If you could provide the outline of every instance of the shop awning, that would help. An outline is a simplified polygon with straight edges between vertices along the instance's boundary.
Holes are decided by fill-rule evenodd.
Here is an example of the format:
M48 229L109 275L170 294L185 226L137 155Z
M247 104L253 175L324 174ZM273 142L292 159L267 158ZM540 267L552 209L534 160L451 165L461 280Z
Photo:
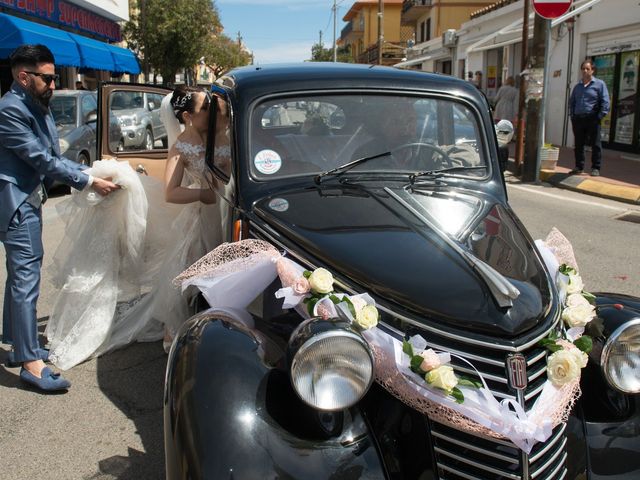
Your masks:
M79 35L32 22L16 17L0 13L0 58L8 58L15 48L23 44L44 44L52 51L57 65L87 68L123 73L139 74L141 70L135 54L129 50Z
M67 32L35 23L16 17L0 13L0 58L8 58L13 51L19 46L25 44L44 44L51 50L54 56L56 64L70 66L81 67L82 63L77 44L69 35Z
M113 57L114 63L114 72L122 72L132 74L139 74L141 70L138 60L134 53L130 50L113 45L105 44L110 51Z
M72 40L76 42L80 53L82 67L108 71L114 71L114 60L108 44L84 36L68 33ZM56 63L58 63L56 56Z

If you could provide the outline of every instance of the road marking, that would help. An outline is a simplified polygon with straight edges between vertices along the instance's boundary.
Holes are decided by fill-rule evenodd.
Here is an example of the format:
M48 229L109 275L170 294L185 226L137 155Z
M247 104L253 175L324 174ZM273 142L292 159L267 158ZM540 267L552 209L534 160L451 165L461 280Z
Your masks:
M546 196L551 198L558 199L565 201L569 201L580 204L592 206L596 206L602 208L617 211L638 211L631 208L625 208L602 204L594 201L582 200L556 194L540 191L534 188L530 187L522 186L511 184L507 184L509 188L513 188L519 190L525 191L530 193L533 192L540 195Z

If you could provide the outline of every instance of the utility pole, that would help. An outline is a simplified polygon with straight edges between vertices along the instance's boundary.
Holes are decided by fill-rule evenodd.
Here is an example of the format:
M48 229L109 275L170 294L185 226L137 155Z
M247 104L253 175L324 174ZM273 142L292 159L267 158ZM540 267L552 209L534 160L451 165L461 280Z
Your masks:
M522 180L528 182L538 182L540 166L538 153L543 141L542 137L544 116L543 99L543 91L545 76L545 62L550 25L550 21L536 14L534 18L534 32L532 48L530 54L530 69L527 95L528 97L527 103L526 134L524 156L524 164Z
M333 62L337 62L337 46L336 41L337 17L337 9L336 0L334 0L332 9L333 11Z
M378 0L378 57L377 61L378 65L382 65L382 51L384 40L383 20L384 20L384 0Z
M527 75L523 74L527 69L528 65L528 34L529 12L529 0L524 0L524 7L522 37L521 73L519 77L519 96L517 129L515 160L516 174L519 177L522 173L523 158L525 121L526 97Z

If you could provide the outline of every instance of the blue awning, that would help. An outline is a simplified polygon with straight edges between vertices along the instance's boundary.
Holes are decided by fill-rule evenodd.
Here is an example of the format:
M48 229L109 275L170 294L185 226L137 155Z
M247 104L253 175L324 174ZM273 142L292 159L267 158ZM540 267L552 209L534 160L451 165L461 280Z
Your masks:
M107 47L111 52L114 62L114 72L122 72L132 74L139 74L141 70L138 60L135 54L130 50L113 45L106 44Z
M107 43L102 42L83 36L71 33L67 33L77 44L81 59L81 66L85 68L89 68L108 71L113 71L115 66L113 57Z
M44 44L51 50L55 58L56 64L67 66L81 67L82 63L77 44L69 35L67 32L35 23L16 17L0 13L0 58L8 58L13 51L19 46L25 44Z
M141 70L136 56L132 51L79 35L32 22L16 17L0 13L0 58L7 58L19 46L23 44L44 44L53 52L56 65L88 68L122 73L139 74Z

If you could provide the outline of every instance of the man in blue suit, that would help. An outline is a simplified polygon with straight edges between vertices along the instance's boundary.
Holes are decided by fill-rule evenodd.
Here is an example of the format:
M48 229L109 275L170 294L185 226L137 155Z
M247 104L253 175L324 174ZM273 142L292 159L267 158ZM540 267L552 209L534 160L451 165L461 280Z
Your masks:
M58 181L79 190L92 187L100 195L107 195L119 187L107 179L94 178L82 171L84 167L61 156L57 131L48 105L55 86L56 75L53 55L47 47L42 45L23 45L15 50L10 57L10 65L14 82L10 90L0 100L0 239L5 247L7 276L3 310L3 342L14 346L9 361L22 365L19 378L43 391L66 390L71 384L44 364L49 352L39 347L38 339L36 305L39 294L40 274L43 256L41 205L46 198L45 182Z

